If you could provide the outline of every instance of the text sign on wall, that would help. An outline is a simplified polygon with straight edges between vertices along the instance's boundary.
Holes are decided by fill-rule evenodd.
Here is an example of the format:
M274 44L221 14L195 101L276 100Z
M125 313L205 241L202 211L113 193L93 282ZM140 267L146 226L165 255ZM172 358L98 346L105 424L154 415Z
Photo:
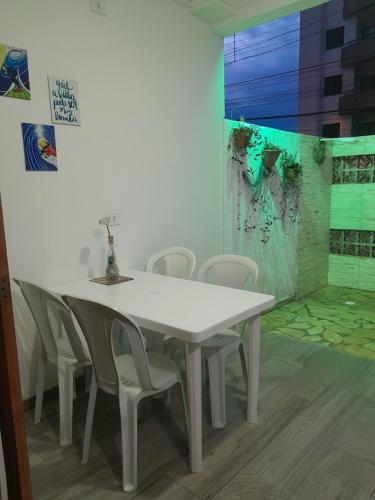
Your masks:
M50 101L52 121L54 124L81 125L80 118L79 102L78 91L78 85L76 81L49 76L48 79L49 85Z

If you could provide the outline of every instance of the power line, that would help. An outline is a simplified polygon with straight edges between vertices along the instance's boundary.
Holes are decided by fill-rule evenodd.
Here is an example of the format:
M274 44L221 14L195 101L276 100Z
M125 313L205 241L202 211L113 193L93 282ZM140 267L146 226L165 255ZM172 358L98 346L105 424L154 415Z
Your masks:
M296 94L309 96L321 91L325 88L325 87L312 85L312 86L296 87L295 89L287 91L282 90L275 92L267 94L257 94L253 96L246 96L230 99L226 99L226 104L234 104L243 102L244 100L249 101L254 101L263 100L267 101L275 97L282 96L291 95ZM352 93L355 89L349 89L344 93Z
M274 88L283 86L287 85L290 86L295 85L297 89L299 83L301 84L300 88L302 89L311 88L306 85L316 75L300 75L296 74L294 75L290 75L287 79L285 78L278 80L267 82L261 84L261 89L264 89L268 87L272 87ZM245 97L249 96L249 92L258 90L258 86L254 83L254 84L249 83L246 87L244 86L238 89L234 88L225 89L225 93L228 101L230 95L241 97L239 93L246 93ZM280 88L280 91L285 91Z
M262 40L258 42L254 42L237 50L237 52L240 50L245 50L252 47L266 42L279 37L299 30L301 27L297 28L265 40ZM308 34L306 37L307 38L315 34L319 34L327 29L331 29L342 24L345 21L341 20L335 23L320 30L316 32ZM343 12L344 10L340 9L324 17L324 21ZM323 21L319 18L314 21L305 24L303 27L308 27L314 24L320 23ZM245 59L249 57L255 57L263 54L256 54L251 56L250 56L239 59L236 59L235 63ZM364 7L361 11L364 11L371 7L371 4ZM354 39L344 44L347 45L355 41L358 39ZM232 52L234 52L234 50L223 55L226 56ZM233 61L227 64L228 65L233 64Z
M239 49L234 49L226 53L224 53L224 57L228 56L229 55L236 55L241 51L246 50L255 46L262 44L280 37L294 32L299 31L300 27L295 29L291 30L272 37L258 42L254 42L248 45L240 47ZM236 40L236 45L238 42L238 40Z
M311 37L312 36L321 33L326 30L325 29L323 30L319 30L315 32L309 34L303 37L300 37L295 40L292 41L280 46L269 49L263 52L258 53L249 55L228 63L223 66L228 66L234 64L235 62L239 62L245 60L261 56L262 55L269 54L278 50L280 50L295 43L300 42Z
M283 72L278 73L259 77L253 79L245 80L228 84L225 84L225 87L232 87L243 84L262 80L275 77L276 76L286 75L289 74L298 73L311 70L311 69L323 67L333 64L341 63L341 57L340 59L332 61L326 63L322 63L314 65L308 67L300 68L294 70L290 70ZM353 57L346 60L353 62L362 60L362 57Z
M338 113L341 111L338 109L332 109L334 110L321 111L317 112L305 113L286 115L279 115L260 117L246 117L245 120L246 121L264 120L273 119L294 118L308 116L320 115L325 114ZM351 110L347 110L347 114L353 114L354 112L363 111L373 110L375 108L370 106L368 107L364 107Z
M267 75L255 78L232 83L228 84L225 84L225 87L231 87L248 83L262 80L275 77L276 76L278 76L290 74L297 73L326 65L341 62L341 58L340 60L333 61L328 63L324 63L313 65L308 67L300 68L293 70L289 70L287 71L269 75Z
M323 29L310 33L303 37L299 37L295 40L286 44L276 47L269 49L266 51L255 54L253 54L237 59L236 57L235 61L228 62L225 66L231 65L235 62L239 62L247 59L256 57L279 50L294 43L310 38L311 36L319 34L326 30L324 27ZM333 27L343 23L341 21L339 22L332 26Z
M283 85L288 84L289 88L293 84L292 90L282 89L275 92L270 92L262 94L255 93L250 96L248 92L256 89L242 89L238 92L246 92L246 94L242 96L238 93L232 93L232 99L227 95L226 102L234 103L240 101L244 99L254 99L263 98L267 99L275 96L282 95L295 94L296 92L300 94L306 94L310 91L319 90L323 90L324 87L320 86L312 85L298 85L298 80L291 82L280 82L273 84L266 84L262 86L262 89L271 85L274 87L277 85ZM353 89L348 89L345 93L352 92Z
M254 54L249 55L238 59L236 58L232 61L231 61L224 65L225 67L241 61L267 54L271 53L291 45L297 42L300 42L311 37L311 36L319 34L326 31L325 27L324 29L316 31L312 33L307 34L306 36L297 38L297 39L280 46L274 47L269 49L265 51ZM351 45L360 39L356 38L349 41L345 43L345 46ZM343 23L341 21L331 26L334 27L339 25ZM244 46L241 50L245 50ZM225 58L225 53L224 56Z
M257 45L270 41L274 39L300 30L300 25L299 27L285 32L267 39L252 43L246 46L244 46L239 49L231 50L223 55L226 56L234 52L239 53L238 52ZM342 13L342 8L336 11L325 17L325 20L329 19L329 18L337 15L338 14ZM320 18L313 21L305 24L304 27L312 26L313 25L322 22ZM336 24L340 24L344 21L340 21L329 27L331 28L336 26ZM238 43L239 39L236 39L237 44ZM321 30L318 32L325 31L326 30ZM246 32L241 33L247 33ZM255 29L257 28L252 28Z

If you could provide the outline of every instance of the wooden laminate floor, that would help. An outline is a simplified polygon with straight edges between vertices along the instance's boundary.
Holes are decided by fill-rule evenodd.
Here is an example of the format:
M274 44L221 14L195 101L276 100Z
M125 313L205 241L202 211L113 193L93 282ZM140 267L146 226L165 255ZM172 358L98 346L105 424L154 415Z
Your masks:
M239 360L234 356L227 365L227 403L228 423L225 429L218 431L210 428L207 387L204 396L204 467L201 473L193 474L189 472L187 451L177 396L168 412L161 401L153 401L153 415L139 422L139 447L138 466L139 490L129 495L121 491L121 467L119 414L115 398L100 393L95 416L92 447L89 464L82 468L80 461L84 418L88 395L80 393L75 401L74 428L74 445L66 450L58 447L58 405L55 399L45 404L42 422L34 427L32 423L32 411L27 411L26 416L34 499L68 500L161 499L185 500L189 499L304 500L356 500L375 499L375 361L336 352L329 348L268 333L262 335L262 358L258 425L250 425L245 422L245 400Z

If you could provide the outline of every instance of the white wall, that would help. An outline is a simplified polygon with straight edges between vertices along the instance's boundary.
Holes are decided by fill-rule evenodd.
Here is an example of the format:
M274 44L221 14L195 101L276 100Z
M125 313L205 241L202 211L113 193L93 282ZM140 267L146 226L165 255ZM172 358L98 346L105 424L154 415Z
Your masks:
M2 0L0 22L1 42L28 50L32 100L28 102L0 97L1 137L0 181L11 275L44 284L61 282L104 273L105 232L96 222L110 211L122 213L124 225L114 229L120 268L131 267L142 268L148 255L170 245L185 245L196 251L199 261L221 251L222 232L221 185L221 121L223 114L223 41L181 6L169 0L108 0L108 17L90 14L87 0ZM47 74L77 80L79 85L82 127L56 125L56 135L59 172L25 172L20 122L50 123ZM25 399L34 393L36 349L34 326L15 289L14 302L23 392Z

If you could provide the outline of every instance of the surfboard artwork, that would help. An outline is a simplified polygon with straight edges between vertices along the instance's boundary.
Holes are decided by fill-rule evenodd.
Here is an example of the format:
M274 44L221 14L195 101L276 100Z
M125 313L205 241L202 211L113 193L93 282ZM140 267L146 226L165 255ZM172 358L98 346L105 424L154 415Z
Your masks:
M26 171L57 171L57 156L54 126L48 125L43 125L26 123L22 123L22 129Z
M28 65L27 52L26 50L9 46L4 44L0 44L0 96L10 97L27 100L31 100L30 87Z

